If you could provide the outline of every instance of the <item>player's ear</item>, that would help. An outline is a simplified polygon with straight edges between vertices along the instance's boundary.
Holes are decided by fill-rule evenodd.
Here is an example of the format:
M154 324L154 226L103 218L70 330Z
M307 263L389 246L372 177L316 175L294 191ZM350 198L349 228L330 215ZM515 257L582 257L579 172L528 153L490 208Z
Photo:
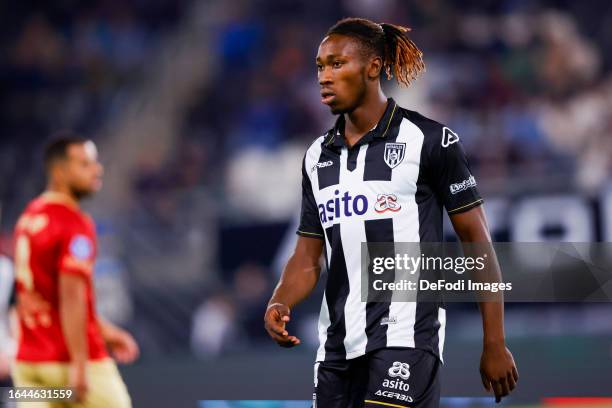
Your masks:
M378 56L374 56L369 59L367 71L368 79L374 80L380 77L382 68L383 66L382 58Z
M53 179L58 180L63 180L67 177L68 169L68 159L57 159L51 166L50 171L50 175Z

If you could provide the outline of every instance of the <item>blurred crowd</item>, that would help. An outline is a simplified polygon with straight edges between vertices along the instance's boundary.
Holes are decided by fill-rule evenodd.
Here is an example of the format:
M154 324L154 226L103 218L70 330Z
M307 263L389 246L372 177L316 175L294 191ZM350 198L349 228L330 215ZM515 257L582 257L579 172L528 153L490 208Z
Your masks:
M60 2L27 1L16 3L3 3L0 7L0 41L4 51L0 57L1 93L0 123L3 131L0 140L0 170L2 174L0 197L5 209L3 227L8 227L25 199L32 197L42 186L41 149L52 132L67 128L75 129L95 139L115 108L120 110L122 93L138 82L138 77L147 71L147 61L167 31L178 21L180 14L180 2L159 0L151 2L147 1L116 2L110 1L82 2L69 0Z
M392 80L385 83L386 92L403 106L421 112L452 127L465 143L473 169L485 194L519 194L530 191L598 193L612 171L612 56L604 51L612 46L612 7L606 1L584 3L557 0L452 2L381 0L301 1L264 0L217 2L220 13L212 18L214 26L184 40L207 45L205 59L210 67L207 78L194 75L193 96L168 125L171 137L162 159L155 155L155 141L137 148L138 157L128 157L119 150L102 150L102 160L114 167L126 160L132 170L123 176L130 190L118 199L118 212L93 211L101 227L101 286L111 299L104 310L133 328L147 350L163 352L191 347L201 356L214 355L229 347L247 347L266 338L259 323L275 277L270 262L250 256L250 249L223 238L223 229L291 222L299 207L301 159L307 145L332 125L334 119L319 101L314 55L324 32L337 20L346 16L362 16L412 27L410 35L423 52L427 71L410 89L398 88ZM0 40L7 51L0 56L0 127L0 204L0 250L10 253L10 230L24 204L44 187L40 152L43 144L57 129L72 128L103 144L113 136L108 124L126 111L131 96L146 89L156 60L173 44L167 39L183 28L198 8L196 2L168 0L91 1L66 0L58 3L29 1L0 5ZM255 246L278 246L283 236L264 227ZM220 259L221 248L230 246L236 258L229 268ZM112 185L100 194L112 195ZM203 59L195 51L193 61Z

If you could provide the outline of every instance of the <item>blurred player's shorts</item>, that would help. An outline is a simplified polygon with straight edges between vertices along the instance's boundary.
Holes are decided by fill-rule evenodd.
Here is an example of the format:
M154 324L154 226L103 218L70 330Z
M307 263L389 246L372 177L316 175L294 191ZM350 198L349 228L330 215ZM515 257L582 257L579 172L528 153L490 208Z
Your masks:
M90 361L87 368L88 388L85 401L81 404L75 404L74 408L131 408L131 399L115 363L111 358L97 361ZM15 387L67 387L69 375L69 364L56 362L41 363L17 362L13 368L12 375ZM55 408L64 407L65 404L54 402L25 402L17 407L30 408Z

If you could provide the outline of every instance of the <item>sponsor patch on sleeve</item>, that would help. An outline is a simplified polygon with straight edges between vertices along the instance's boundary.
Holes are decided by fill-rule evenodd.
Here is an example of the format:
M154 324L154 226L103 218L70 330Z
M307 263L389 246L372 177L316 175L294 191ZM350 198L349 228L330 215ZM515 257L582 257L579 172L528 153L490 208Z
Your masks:
M476 186L477 184L475 179L474 176L470 175L471 176L467 179L462 181L463 182L451 184L449 187L451 194L456 194L460 192Z

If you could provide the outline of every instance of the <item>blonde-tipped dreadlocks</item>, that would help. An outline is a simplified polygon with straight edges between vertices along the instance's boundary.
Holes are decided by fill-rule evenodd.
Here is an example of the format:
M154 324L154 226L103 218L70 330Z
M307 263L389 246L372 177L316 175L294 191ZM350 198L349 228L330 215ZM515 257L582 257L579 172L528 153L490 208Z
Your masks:
M345 18L328 30L327 35L336 34L350 36L359 40L368 48L383 59L383 69L389 80L394 75L399 85L409 86L425 68L423 60L423 54L415 44L405 35L411 29L401 26L384 23L378 24L367 19L359 18Z

